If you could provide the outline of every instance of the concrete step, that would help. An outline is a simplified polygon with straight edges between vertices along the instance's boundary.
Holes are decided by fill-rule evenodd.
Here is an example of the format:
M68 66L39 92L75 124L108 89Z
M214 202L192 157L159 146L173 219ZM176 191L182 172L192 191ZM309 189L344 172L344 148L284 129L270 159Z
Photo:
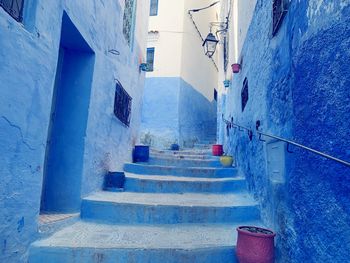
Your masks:
M162 157L158 156L160 157L150 157L148 164L155 165L167 166L188 167L222 167L219 158L204 159L192 158L182 158L166 157Z
M120 223L161 224L196 223L226 223L252 221L259 219L259 212L257 204L248 194L200 194L188 193L184 194L162 193L137 193L125 192L121 193L107 192L98 192L88 197L84 198L82 202L81 215L82 219L93 220L116 224Z
M126 191L132 192L159 193L207 193L220 193L233 192L237 193L246 190L246 181L243 177L231 178L204 178L188 177L153 175L141 175L129 173L126 173L126 178L124 187Z
M212 152L211 149L195 149L191 148L193 149L182 149L178 151L167 150L163 150L151 149L150 152L151 156L153 154L157 154L174 155L180 155L199 156L210 156Z
M109 263L159 263L212 263L217 262L224 263L236 263L235 253L236 237L236 229L237 225L232 224L228 225L197 224L181 225L119 225L99 224L81 221L56 233L52 236L46 239L40 240L32 244L29 253L29 263L94 263L98 262ZM247 224L261 226L260 222L253 221Z
M211 149L211 144L207 143L209 144L200 143L196 143L195 145L194 143L194 148L201 149Z
M151 165L140 163L126 163L124 166L124 171L130 173L152 175L166 175L188 177L192 177L215 178L222 178L235 177L237 174L237 168L228 168L206 167L183 167L169 166L155 165Z

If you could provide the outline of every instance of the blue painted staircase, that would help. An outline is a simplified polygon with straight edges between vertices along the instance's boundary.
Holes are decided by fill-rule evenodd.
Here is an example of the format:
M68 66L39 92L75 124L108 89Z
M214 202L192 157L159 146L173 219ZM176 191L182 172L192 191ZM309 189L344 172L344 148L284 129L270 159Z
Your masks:
M81 218L78 222L55 233L50 237L33 243L30 250L29 263L137 263L156 262L169 263L236 263L235 253L236 233L235 229L238 225L247 224L259 225L260 214L256 203L247 193L245 179L237 175L236 168L222 168L217 158L211 157L208 149L202 147L198 149L192 149L175 152L152 150L149 163L125 164L125 171L126 179L124 192L113 192L101 191L83 199L81 211Z

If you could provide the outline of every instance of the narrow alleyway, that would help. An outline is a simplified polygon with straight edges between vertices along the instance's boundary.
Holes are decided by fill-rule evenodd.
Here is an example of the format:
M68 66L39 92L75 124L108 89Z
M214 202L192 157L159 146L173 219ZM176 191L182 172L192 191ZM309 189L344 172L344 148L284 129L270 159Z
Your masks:
M260 215L257 203L247 194L245 178L237 174L236 168L222 168L218 159L210 155L209 147L198 145L200 148L176 152L159 150L152 150L149 163L126 163L124 167L126 177L125 184L125 192L113 192L101 191L83 199L80 221L59 231L47 239L37 241L31 246L29 263L54 262L79 262L90 263L101 262L105 263L118 262L174 262L188 263L199 262L203 263L222 262L228 263L235 262L234 247L236 243L236 226L244 224L250 224L259 225Z

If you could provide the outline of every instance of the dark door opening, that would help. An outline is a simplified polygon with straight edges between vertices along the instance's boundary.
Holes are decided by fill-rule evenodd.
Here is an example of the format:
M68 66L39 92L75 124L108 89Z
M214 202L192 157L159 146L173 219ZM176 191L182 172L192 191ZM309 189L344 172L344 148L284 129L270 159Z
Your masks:
M92 82L95 58L94 53L72 22L66 13L63 14L60 47L51 111L51 118L49 127L45 158L44 177L41 201L41 212L66 213L75 212L80 209L81 195L81 185L83 166L84 149Z

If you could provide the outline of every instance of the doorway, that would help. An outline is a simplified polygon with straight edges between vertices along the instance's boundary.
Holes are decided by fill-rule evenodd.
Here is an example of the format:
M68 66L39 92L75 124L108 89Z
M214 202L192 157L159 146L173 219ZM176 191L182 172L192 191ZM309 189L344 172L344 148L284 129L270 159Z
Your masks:
M41 200L41 213L70 213L79 211L81 199L81 183L83 170L84 150L92 83L95 58L94 53L66 13L63 13L60 45L51 110L51 114L46 149L43 184Z

